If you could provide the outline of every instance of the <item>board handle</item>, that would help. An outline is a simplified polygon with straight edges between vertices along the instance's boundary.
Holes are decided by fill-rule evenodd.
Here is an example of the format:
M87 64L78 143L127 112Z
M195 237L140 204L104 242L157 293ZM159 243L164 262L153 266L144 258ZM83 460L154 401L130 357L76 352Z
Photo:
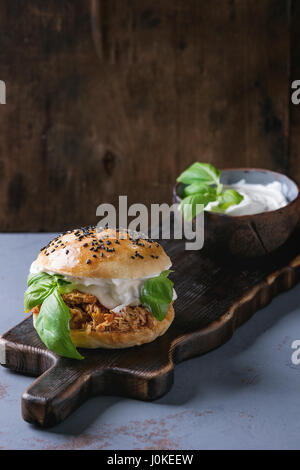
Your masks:
M88 398L90 385L90 374L74 366L74 369L64 362L68 361L62 358L57 361L52 367L43 374L30 386L25 391L22 396L22 417L28 422L43 427L48 427L53 426L61 422L67 417Z

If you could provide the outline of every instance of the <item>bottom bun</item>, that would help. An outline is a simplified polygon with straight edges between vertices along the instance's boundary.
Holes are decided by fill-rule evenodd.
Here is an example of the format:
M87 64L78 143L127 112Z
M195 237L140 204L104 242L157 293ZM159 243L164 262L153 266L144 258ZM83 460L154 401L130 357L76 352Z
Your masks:
M129 331L125 332L119 331L104 331L76 329L71 329L70 333L72 341L76 347L91 349L101 348L112 349L127 348L151 342L165 333L171 324L174 318L174 310L172 304L171 304L164 320L159 321L154 318L149 325L141 326L135 331ZM33 313L33 319L34 327L38 315Z

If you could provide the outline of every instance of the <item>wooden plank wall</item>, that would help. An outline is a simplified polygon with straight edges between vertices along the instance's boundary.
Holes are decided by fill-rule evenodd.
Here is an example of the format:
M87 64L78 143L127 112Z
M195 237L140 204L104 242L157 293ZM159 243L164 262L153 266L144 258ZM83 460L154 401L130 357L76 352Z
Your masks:
M300 2L295 0L62 0L5 0L0 3L0 78L7 84L7 104L0 107L0 231L47 231L58 230L98 222L95 213L97 205L103 202L116 202L118 195L128 194L128 201L145 203L170 201L173 184L177 175L195 160L213 162L217 167L246 166L264 167L286 172L300 181L299 148L300 109L290 103L290 83L292 79L300 79L300 55L299 48Z

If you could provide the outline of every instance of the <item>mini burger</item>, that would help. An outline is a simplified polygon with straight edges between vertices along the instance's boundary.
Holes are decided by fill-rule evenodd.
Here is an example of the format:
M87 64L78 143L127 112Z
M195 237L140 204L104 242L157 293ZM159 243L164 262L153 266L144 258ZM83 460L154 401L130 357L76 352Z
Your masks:
M25 311L31 311L33 315L33 322L39 336L47 348L61 356L78 359L83 358L76 348L126 348L150 342L166 332L174 318L173 302L176 297L172 281L168 278L171 261L160 244L146 238L139 238L125 230L111 229L97 229L93 226L66 232L52 240L40 253L31 266L24 298Z

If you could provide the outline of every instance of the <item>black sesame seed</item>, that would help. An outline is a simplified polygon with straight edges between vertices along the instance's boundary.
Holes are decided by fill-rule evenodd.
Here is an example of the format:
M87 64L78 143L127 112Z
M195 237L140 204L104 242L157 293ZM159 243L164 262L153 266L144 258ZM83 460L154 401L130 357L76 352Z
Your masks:
M95 254L91 255L95 258L97 258L97 256Z
M90 264L91 262L90 258L89 260L88 258L86 261L86 264Z
M65 253L68 254L69 252L69 250L66 250Z

